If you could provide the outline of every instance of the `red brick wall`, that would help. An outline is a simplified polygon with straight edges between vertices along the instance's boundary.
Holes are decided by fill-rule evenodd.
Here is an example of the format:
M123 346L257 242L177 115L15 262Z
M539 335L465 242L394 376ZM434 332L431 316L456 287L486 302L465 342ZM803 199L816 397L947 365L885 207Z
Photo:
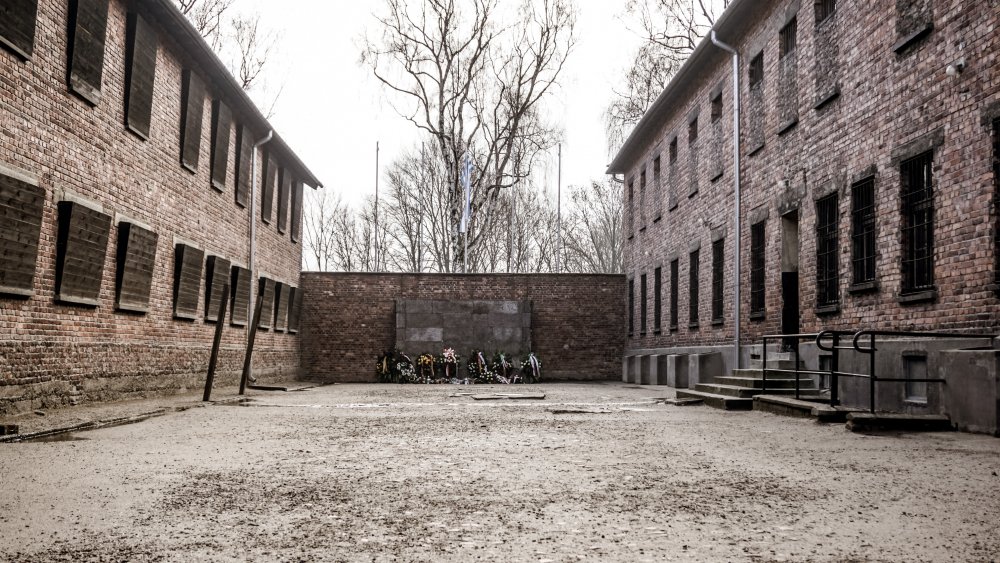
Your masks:
M203 69L197 69L208 86L204 110L200 162L195 174L180 165L181 73L187 57L177 43L160 30L150 140L144 141L124 128L124 87L126 2L114 0L110 2L101 101L95 108L68 91L66 84L68 3L63 0L40 0L33 57L24 62L3 48L0 54L0 165L35 176L46 194L33 296L25 300L0 297L0 411L61 404L69 397L104 398L143 393L152 389L176 389L203 381L215 325L204 322L204 271L198 318L193 322L172 319L174 240L177 236L207 251L246 266L248 261L249 211L234 203L236 128L231 130L227 185L222 194L210 187L211 98L217 95ZM101 206L113 218L98 307L92 308L54 303L57 218L56 207L61 191L68 190ZM116 224L122 217L140 221L159 234L149 313L140 315L117 312L114 307ZM298 286L302 247L257 219L257 272ZM264 331L257 336L257 371L293 375L299 363L297 336ZM217 381L234 382L238 374L245 329L225 325L224 352Z
M1000 295L993 281L995 214L990 121L1000 114L1000 15L996 2L933 1L933 31L900 54L892 49L899 39L897 1L838 1L834 17L817 29L812 2L783 0L755 3L753 16L720 32L719 39L735 46L741 54L742 135L741 322L744 344L781 329L781 215L798 207L801 333L826 329L993 330L1000 328ZM679 330L641 335L638 326L627 347L641 349L729 343L733 334L733 243L734 239L731 58L712 45L694 78L682 85L684 102L664 109L662 126L636 157L625 179L635 178L635 229L626 235L626 273L636 280L636 320L640 317L639 275L647 274L651 285L654 267L664 267L664 324L669 306L669 259L680 257ZM931 302L901 304L900 156L908 157L907 145L937 136L943 141L934 149L934 272L937 297ZM851 183L874 174L877 211L877 291L851 294ZM816 198L835 190L839 194L839 311L824 315L816 312ZM750 319L750 219L766 217L766 312L763 319ZM725 319L721 326L710 326L712 230L723 230L726 238ZM645 169L650 178L656 156L664 161L663 213L660 221L643 220L638 197L640 172ZM713 182L705 155L711 145L710 93L721 82L724 106L721 133L724 175ZM700 297L701 322L697 329L688 328L688 254L694 244L701 244ZM687 125L693 112L700 113L698 193L688 198L690 181ZM779 62L779 31L792 14L797 14L797 44L794 65ZM678 207L667 211L669 142L678 136ZM747 79L749 61L764 49L763 96L750 95ZM816 101L833 82L839 84L840 96L817 110ZM799 124L779 134L784 118L796 108ZM964 57L965 71L955 76L946 74L948 66ZM797 97L786 87L782 77L794 77ZM758 133L765 146L752 152ZM833 38L833 47L822 45L824 35ZM652 323L653 297L649 297L648 317Z
M619 377L624 344L625 278L619 275L474 275L325 273L302 273L304 293L301 336L303 371L306 377L327 382L373 381L376 357L395 343L395 299L532 300L532 347L543 363L543 377L550 379L606 379ZM458 350L464 357L469 351ZM426 351L403 351L418 354Z

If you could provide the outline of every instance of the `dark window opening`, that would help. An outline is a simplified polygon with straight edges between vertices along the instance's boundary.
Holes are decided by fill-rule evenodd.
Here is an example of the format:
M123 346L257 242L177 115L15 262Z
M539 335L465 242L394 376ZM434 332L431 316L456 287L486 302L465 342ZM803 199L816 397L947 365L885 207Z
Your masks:
M280 183L278 189L277 216L277 229L279 233L285 233L287 224L289 197L290 195L292 182L291 171L286 168L282 168L280 175Z
M911 293L934 288L934 212L932 168L933 160L933 152L928 152L905 161L901 165L902 197L902 293Z
M278 168L274 160L269 157L264 157L264 164L261 188L261 220L267 224L271 223L272 212L274 197L275 185L278 175Z
M294 243L300 241L302 210L303 184L301 181L296 180L293 184L291 196L291 210L290 233L291 241Z
M836 0L814 0L814 8L816 25L820 24L835 13L836 5Z
M724 301L723 297L724 289L724 239L716 240L712 245L712 319L713 323L721 323L724 319Z
M0 44L22 58L26 60L32 57L37 15L37 0L6 0L0 10Z
M628 198L627 223L628 235L631 237L634 233L634 180L630 180L628 186Z
M108 0L73 0L70 4L70 15L68 45L69 49L67 74L68 84L71 90L94 106L99 103L101 96L104 54L108 13Z
M181 164L190 171L196 171L199 164L205 91L203 83L191 69L185 69L183 73L182 87L181 145Z
M629 279L628 286L628 335L630 336L634 334L634 318L635 302L634 279Z
M669 148L669 156L670 164L674 164L676 162L678 153L678 145L677 138L675 137L670 141Z
M253 144L252 134L249 128L244 125L237 127L236 152L236 168L235 203L241 207L246 207L248 203L248 195L250 191L251 179L251 174L256 174L256 170L251 171Z
M654 332L660 332L662 325L662 299L661 295L662 291L662 268L658 267L654 269L653 300L653 324Z
M836 193L818 200L816 204L817 216L816 250L817 254L817 271L816 275L817 291L817 306L821 307L834 305L839 302L838 286L839 282L838 254L838 197Z
M749 88L753 89L758 86L763 82L764 74L764 70L763 50L750 60L748 78L749 84Z
M751 226L751 238L750 275L751 279L750 304L750 315L763 315L765 311L765 227L764 221Z
M126 67L125 84L126 82L125 101L126 127L143 139L148 139L150 134L153 94L158 44L156 32L144 18L135 13L130 13L128 17Z
M640 304L640 335L646 335L647 319L647 277L645 273L640 276L640 293L641 297Z
M671 330L676 330L678 326L679 314L679 260L675 259L670 262L670 309L669 326Z
M211 153L211 185L219 191L224 191L227 179L230 138L232 115L230 109L220 100L214 100L212 108Z
M857 183L852 186L852 284L860 284L875 281L876 256L876 242L875 233L876 221L874 195L874 179L870 178Z
M699 294L700 254L700 250L695 250L690 253L689 268L689 327L696 328L699 322Z
M646 172L645 165L640 174L639 204L640 208L640 228L645 230L647 217L646 208L648 204L646 198Z
M661 179L661 156L656 156L653 162L653 187L654 207L654 221L658 220L661 216L662 202L663 197Z
M779 31L779 58L783 59L785 57L795 52L796 46L797 18L793 18Z
M1000 285L1000 118L993 121L993 159L994 181L994 230L995 280L998 285Z
M721 90L716 96L711 99L711 121L714 123L721 119L723 114L723 106L722 95Z
M689 145L693 144L697 141L698 137L698 120L696 116L689 124L688 129L688 139Z

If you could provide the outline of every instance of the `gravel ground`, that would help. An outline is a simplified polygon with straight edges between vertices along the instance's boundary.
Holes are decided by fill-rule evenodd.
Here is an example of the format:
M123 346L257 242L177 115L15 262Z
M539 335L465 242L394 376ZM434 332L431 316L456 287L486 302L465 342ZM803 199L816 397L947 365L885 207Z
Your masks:
M504 387L337 385L293 393L255 393L247 406L223 405L173 412L135 424L77 433L55 441L0 444L0 560L21 561L473 561L991 561L1000 555L1000 439L960 433L859 435L833 425L760 413L728 413L701 406L679 407L655 401L673 394L663 388L591 383ZM544 401L475 401L465 393L490 391L546 393Z

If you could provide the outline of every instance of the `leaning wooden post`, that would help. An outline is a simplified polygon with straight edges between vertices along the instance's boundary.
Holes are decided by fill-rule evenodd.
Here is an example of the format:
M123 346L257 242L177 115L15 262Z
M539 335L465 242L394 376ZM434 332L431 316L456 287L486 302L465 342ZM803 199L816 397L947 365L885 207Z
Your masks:
M209 401L211 395L221 342L227 309L227 305L230 297L230 284L226 283L223 288L221 301L218 312L218 317L216 321L216 328L214 336L213 344L203 398L203 401Z
M265 290L258 292L247 345L241 378L239 391L239 395L244 395L247 382L250 373L252 358L253 347L262 309L264 293L267 291L265 286Z

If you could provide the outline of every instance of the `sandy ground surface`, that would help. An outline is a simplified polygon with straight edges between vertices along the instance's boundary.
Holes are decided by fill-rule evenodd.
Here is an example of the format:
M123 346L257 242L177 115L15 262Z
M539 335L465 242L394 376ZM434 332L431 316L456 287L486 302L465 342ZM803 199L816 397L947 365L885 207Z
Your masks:
M502 392L544 391L546 400L485 402L454 393L487 391L487 387L339 385L292 393L254 393L250 406L218 405L173 412L135 424L76 433L56 441L0 444L0 560L21 561L577 561L987 561L1000 558L1000 438L956 433L858 435L836 426L760 413L728 413L701 406L680 407L655 402L671 391L609 383L495 387ZM600 412L555 413L573 408Z

